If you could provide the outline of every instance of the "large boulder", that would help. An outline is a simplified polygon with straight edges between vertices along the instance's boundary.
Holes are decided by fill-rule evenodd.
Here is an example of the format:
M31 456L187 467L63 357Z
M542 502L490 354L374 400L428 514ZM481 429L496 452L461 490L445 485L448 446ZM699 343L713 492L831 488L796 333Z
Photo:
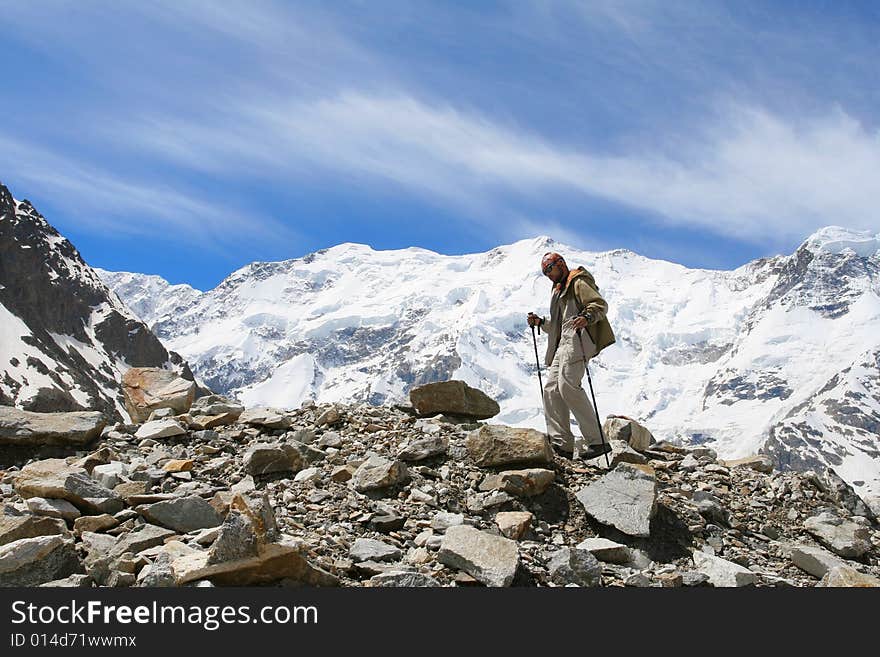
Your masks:
M487 586L498 587L509 587L513 581L519 562L518 547L515 541L487 532L478 530L468 525L458 525L447 529L440 547L438 559L441 563L464 571Z
M298 472L304 467L305 461L296 446L286 443L269 443L252 446L244 455L243 462L245 469L249 474L257 476L283 472Z
M656 511L656 477L653 469L648 466L623 463L601 478L582 489L576 496L590 516L602 524L609 525L630 536L645 537L650 536L650 522Z
M871 549L870 536L870 530L864 526L842 518L832 513L823 512L804 521L804 528L809 532L821 543L837 555L846 558L859 558Z
M0 510L0 546L25 538L32 538L40 536L62 534L66 533L67 529L65 521L55 518L37 516L29 514L15 515Z
M491 418L498 414L500 410L498 403L479 390L468 386L464 381L453 380L427 384L413 388L410 392L410 402L420 416L429 416L443 413L467 417L479 420Z
M503 425L485 425L467 434L466 446L470 456L478 466L487 467L532 463L539 464L553 462L553 450L545 434L534 429L510 427Z
M73 541L57 535L20 539L0 547L0 587L23 586L33 586L67 577L75 573L83 573L83 567L75 549Z
M99 437L107 421L104 415L97 411L87 411L56 413L40 413L20 410L12 407L0 405L0 445L31 446L56 445L82 446Z
M177 414L188 413L194 401L197 388L196 383L178 376L175 372L155 367L136 367L128 370L123 377L123 388L126 410L130 416L132 422L139 423L145 422L153 411L162 408L170 408Z
M115 513L123 509L122 499L115 493L91 479L85 469L69 464L62 459L47 459L28 464L15 476L14 487L21 497L27 499L33 497L67 500L86 514L105 513Z

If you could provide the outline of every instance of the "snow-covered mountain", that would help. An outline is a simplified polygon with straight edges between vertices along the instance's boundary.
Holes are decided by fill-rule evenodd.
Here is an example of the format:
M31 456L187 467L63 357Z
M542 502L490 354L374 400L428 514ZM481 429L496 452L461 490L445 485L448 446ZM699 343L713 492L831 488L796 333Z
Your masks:
M177 354L170 354L142 321L128 309L85 262L72 244L57 232L27 200L17 201L5 186L0 183L0 403L34 411L101 410L113 418L126 419L120 384L122 374L131 366L162 366L189 372Z
M540 236L477 254L447 257L417 247L388 252L349 242L290 261L249 264L206 293L138 274L100 272L104 279L151 327L164 342L187 359L198 377L214 390L234 395L247 405L298 406L303 399L383 402L404 401L411 386L446 378L459 378L487 392L501 403L500 423L543 428L532 336L525 322L526 311L547 312L550 282L539 273L540 258L548 249L562 252L570 266L583 265L593 272L609 305L609 317L619 340L590 365L601 415L621 413L643 421L658 438L709 445L728 459L762 451L772 454L781 465L803 468L831 465L865 497L880 496L880 381L877 364L880 329L880 237L830 226L810 236L793 255L756 260L732 271L697 270L619 250L600 253L581 251Z

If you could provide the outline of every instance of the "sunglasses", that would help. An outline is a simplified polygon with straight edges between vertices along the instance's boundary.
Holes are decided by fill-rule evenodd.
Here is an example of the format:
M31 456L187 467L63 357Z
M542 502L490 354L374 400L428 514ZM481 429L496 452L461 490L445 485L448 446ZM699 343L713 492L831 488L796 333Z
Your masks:
M555 266L559 264L559 260L557 259L548 264L547 266L543 268L543 274L546 275L551 271L552 271Z

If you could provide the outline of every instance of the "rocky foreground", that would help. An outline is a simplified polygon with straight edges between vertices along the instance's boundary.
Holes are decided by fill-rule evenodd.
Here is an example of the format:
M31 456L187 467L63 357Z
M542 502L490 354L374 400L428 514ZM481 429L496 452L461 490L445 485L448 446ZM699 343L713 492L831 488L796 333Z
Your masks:
M22 450L37 444L65 445L65 422L70 427L69 457L22 460L0 472L0 586L157 586L264 585L373 586L880 586L880 529L870 510L835 473L776 472L767 456L722 463L708 448L686 449L654 440L645 428L626 418L610 418L604 426L614 448L609 469L603 456L586 463L555 454L542 432L488 424L448 413L421 418L413 407L307 404L298 410L245 409L213 395L197 399L187 414L160 407L144 423L105 425L99 413L31 414L0 406L0 441Z

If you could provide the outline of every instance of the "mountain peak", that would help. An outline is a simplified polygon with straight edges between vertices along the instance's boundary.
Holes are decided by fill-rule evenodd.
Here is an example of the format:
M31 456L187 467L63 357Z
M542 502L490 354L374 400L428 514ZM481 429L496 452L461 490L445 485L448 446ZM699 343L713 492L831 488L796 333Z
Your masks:
M836 226L827 226L815 231L801 246L815 253L839 254L849 249L862 257L868 257L880 251L880 233L874 234L869 231L862 231Z

